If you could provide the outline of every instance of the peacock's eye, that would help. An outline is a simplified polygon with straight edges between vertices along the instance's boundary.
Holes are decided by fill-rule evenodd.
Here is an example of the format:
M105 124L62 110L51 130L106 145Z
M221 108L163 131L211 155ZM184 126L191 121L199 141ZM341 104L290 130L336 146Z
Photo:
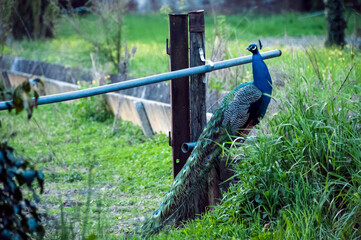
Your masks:
M254 46L253 45L252 50L256 50L256 46Z
M158 211L160 210L156 211L153 215L154 217L158 217L160 212Z

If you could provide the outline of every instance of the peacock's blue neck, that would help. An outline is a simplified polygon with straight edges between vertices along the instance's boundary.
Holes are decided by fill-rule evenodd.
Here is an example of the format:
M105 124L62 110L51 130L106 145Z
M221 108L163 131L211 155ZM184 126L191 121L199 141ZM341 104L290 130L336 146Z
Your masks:
M253 73L254 85L264 93L271 95L272 91L272 81L267 67L258 51L256 52L258 53L253 54L252 61L252 67Z

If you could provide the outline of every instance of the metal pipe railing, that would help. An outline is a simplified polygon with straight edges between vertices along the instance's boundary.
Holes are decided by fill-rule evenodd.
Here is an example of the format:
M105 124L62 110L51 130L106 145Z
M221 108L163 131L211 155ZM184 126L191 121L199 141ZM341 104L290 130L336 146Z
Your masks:
M204 65L165 73L136 79L122 82L105 85L86 89L63 93L45 96L38 97L38 105L53 103L77 99L112 92L141 86L160 82L196 74L204 73L226 68L234 66L246 64L252 62L252 56L251 55L228 60L217 62L212 65ZM281 56L282 53L281 50L273 50L267 52L261 53L262 58L267 59ZM0 110L7 110L10 105L12 108L12 101L5 101L0 103Z
M194 148L196 146L196 142L189 142L187 143L183 143L181 147L182 152L184 153L191 152Z

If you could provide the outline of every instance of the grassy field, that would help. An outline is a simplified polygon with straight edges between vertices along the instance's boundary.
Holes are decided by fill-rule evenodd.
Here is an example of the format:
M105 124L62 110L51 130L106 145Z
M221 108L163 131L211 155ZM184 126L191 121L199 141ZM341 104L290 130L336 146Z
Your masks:
M33 119L27 122L25 114L15 116L2 112L0 116L2 124L1 133L1 139L7 139L10 145L14 146L18 154L30 159L37 169L41 169L46 175L45 192L42 196L41 212L50 214L44 218L47 231L47 239L68 239L60 237L65 233L70 233L72 226L77 236L84 228L84 220L86 209L90 206L86 235L93 233L99 237L106 233L106 239L112 239L125 231L131 231L143 213L156 207L160 199L160 193L165 193L168 189L172 176L171 153L166 135L158 135L152 140L147 139L140 128L126 122L120 122L112 132L113 118L108 112L98 113L95 107L103 98L89 100L85 99L69 104L59 104L43 106L37 110ZM74 223L71 227L64 231L63 227ZM60 216L64 216L66 224L62 223ZM91 179L90 189L88 186Z
M166 239L233 239L361 239L359 220L361 216L360 202L361 162L361 52L349 45L342 49L334 48L328 49L318 46L299 47L269 44L265 41L266 50L281 48L283 52L282 57L267 61L275 85L272 104L267 115L256 130L257 142L248 142L232 150L232 154L243 159L237 167L237 182L224 197L221 204L209 213L178 230L168 230L153 238ZM170 185L171 177L171 154L166 135L158 135L151 140L145 138L140 129L122 121L112 132L113 118L108 112L97 109L102 98L78 100L71 104L60 104L39 107L35 112L34 118L28 122L24 115L16 116L1 112L1 137L8 140L20 155L30 158L35 165L46 174L46 183L41 208L47 210L46 225L48 239L66 239L96 236L100 239L116 239L131 231L149 211L155 208ZM251 15L216 17L218 35L224 39L225 46L215 44L214 17L206 16L208 56L212 54L212 47L221 49L225 58L245 54L244 48L261 37L267 39L288 36L321 36L325 34L324 20L322 16L311 18L305 15L290 14L263 17ZM138 49L131 63L131 75L139 76L168 71L168 58L165 52L165 39L167 35L167 15L126 15L124 32L129 46L136 45ZM57 39L40 42L15 42L5 48L5 53L75 66L90 67L89 55L93 48L74 33L63 18L56 27ZM251 65L211 74L209 81L210 88L230 89L241 82L252 80ZM80 20L96 33L94 18L90 15ZM100 63L105 70L110 67L100 59ZM347 32L351 33L353 28L351 20Z
M324 36L326 32L324 16L311 17L307 15L293 14L261 16L249 13L240 15L207 15L205 19L206 38L206 55L211 56L211 50L215 45L215 35L221 36L227 43L225 51L226 57L230 57L230 52L234 57L248 54L244 49L252 42L269 37L277 38L287 36L291 37L312 36ZM89 38L102 38L106 34L94 15L86 15L76 19L62 18L58 20L55 30L56 38L43 41L26 41L14 42L5 47L3 54L11 55L74 66L92 68L92 63L89 55L96 52L93 46L84 39ZM165 40L168 36L168 16L164 14L154 14L152 15L126 15L124 19L123 36L123 41L127 43L128 48L137 47L137 51L131 60L130 67L132 77L139 77L168 71L168 56L165 51ZM100 70L116 72L113 66L105 59L99 58ZM350 15L346 33L351 34L354 30L355 15ZM84 35L79 35L72 26L71 22L75 22L84 31ZM264 40L263 44L267 47L276 47Z

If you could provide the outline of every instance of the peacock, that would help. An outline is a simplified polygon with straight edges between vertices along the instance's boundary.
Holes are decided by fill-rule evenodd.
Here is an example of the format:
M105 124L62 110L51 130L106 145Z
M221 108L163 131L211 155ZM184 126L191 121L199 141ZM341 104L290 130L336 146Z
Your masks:
M141 228L141 232L143 236L148 236L159 232L161 228L167 224L176 223L194 217L198 207L197 202L202 201L202 196L206 196L207 182L207 175L215 163L217 158L222 154L222 146L229 147L228 142L240 136L246 136L249 132L259 121L264 115L271 100L270 96L272 92L272 81L268 69L261 56L256 44L251 44L245 49L252 53L252 58L253 82L248 82L241 84L225 96L221 106L216 110L200 136L191 154L183 168L175 178L168 193L166 195L156 211L146 219ZM260 48L263 48L259 40Z

